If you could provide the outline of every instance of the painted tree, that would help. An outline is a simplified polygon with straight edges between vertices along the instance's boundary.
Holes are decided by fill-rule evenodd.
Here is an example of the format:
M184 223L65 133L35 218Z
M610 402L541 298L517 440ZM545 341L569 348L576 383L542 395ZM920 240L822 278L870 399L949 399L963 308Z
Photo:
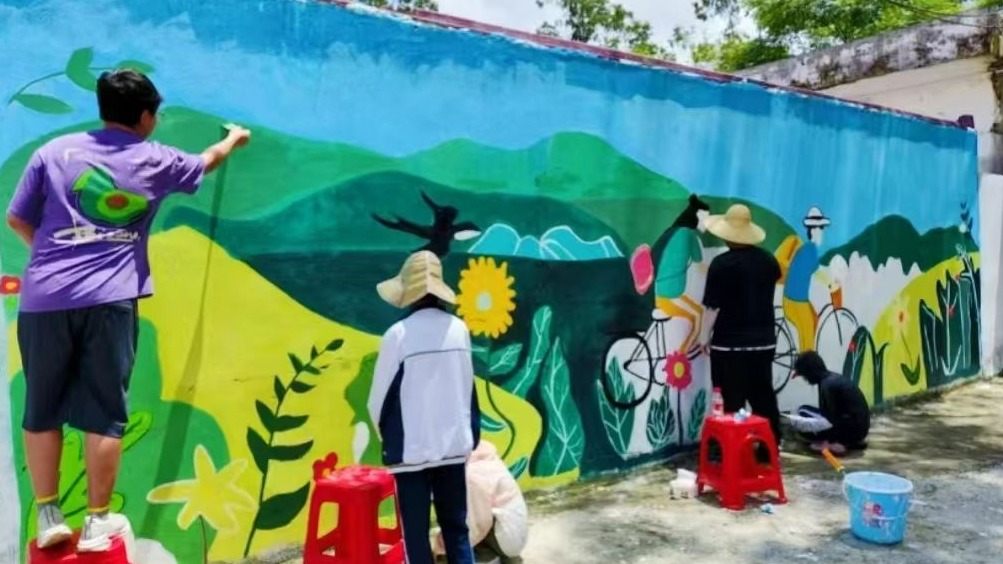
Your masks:
M701 20L724 18L728 24L722 39L712 42L690 43L690 51L695 62L708 63L720 70L735 71L808 51L822 49L920 23L936 20L957 21L970 25L978 25L974 19L959 13L974 6L991 7L1003 6L1003 0L981 0L974 3L970 0L694 0L694 9ZM736 26L745 18L752 19L759 31L757 35L752 36L739 32Z
M640 20L629 10L610 0L537 0L538 7L551 6L558 7L563 14L556 21L544 23L537 32L541 34L556 37L560 37L613 49L628 50L637 54L665 58L671 57L668 50L659 46L654 42L650 23Z

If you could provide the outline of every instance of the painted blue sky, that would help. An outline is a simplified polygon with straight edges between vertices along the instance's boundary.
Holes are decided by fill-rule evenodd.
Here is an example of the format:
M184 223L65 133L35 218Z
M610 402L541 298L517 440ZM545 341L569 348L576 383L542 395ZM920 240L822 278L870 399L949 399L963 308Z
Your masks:
M0 0L0 100L5 101L29 81L61 69L74 48L94 46L99 66L137 58L157 67L154 78L170 104L187 106L243 123L259 124L304 137L349 143L390 155L406 155L459 137L502 148L522 148L561 131L582 131L602 137L626 155L700 193L742 197L759 201L795 224L815 204L834 220L826 243L844 242L881 216L896 212L909 218L920 231L957 223L960 202L976 203L977 165L974 134L903 117L746 84L721 84L690 75L610 63L577 53L542 49L500 37L420 26L324 5L286 0L169 0ZM72 115L41 116L16 106L0 106L0 161L22 144L49 131L95 117L91 96L59 79L38 83L31 92L58 95L78 108Z

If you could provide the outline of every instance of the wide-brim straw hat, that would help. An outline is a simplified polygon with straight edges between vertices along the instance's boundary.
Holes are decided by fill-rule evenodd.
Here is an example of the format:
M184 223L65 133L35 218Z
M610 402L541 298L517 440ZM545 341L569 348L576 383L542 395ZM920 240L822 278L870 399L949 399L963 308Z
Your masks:
M748 207L742 204L733 204L724 215L711 215L705 221L705 226L709 232L727 242L746 245L757 245L765 240L766 236L765 231L752 221L751 212Z
M432 295L445 302L452 304L456 303L456 294L443 280L441 260L431 251L423 250L410 255L404 263L398 275L377 285L376 289L381 298L390 304L400 308L405 308L415 303L427 295Z

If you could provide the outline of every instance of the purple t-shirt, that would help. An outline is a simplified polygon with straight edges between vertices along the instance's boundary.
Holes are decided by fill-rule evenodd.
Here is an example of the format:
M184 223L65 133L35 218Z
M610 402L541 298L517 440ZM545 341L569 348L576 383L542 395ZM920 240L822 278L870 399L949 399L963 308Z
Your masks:
M163 198L174 192L195 193L206 171L201 157L150 141L123 130L106 129L85 133L71 134L54 139L36 151L30 160L7 211L35 227L31 256L23 277L20 309L26 313L81 308L152 295L153 288L148 257L147 242L152 220Z

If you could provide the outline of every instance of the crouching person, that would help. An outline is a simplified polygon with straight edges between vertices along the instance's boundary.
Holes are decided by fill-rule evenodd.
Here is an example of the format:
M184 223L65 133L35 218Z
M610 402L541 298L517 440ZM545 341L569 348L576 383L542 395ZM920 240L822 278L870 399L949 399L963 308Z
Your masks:
M430 251L419 251L406 260L398 276L377 286L378 295L390 304L407 310L407 315L383 334L367 408L382 438L384 463L395 476L407 560L408 564L433 564L433 556L429 540L430 510L434 500L435 513L442 528L448 564L473 564L473 554L468 534L465 466L469 455L479 442L479 412L475 389L469 329L462 320L448 312L446 308L455 303L455 293L443 280L440 259Z
M485 553L503 564L514 564L520 562L519 556L526 545L528 534L528 510L519 486L498 454L494 445L487 441L482 441L472 454L467 465L467 499L468 515L467 519L471 542L475 547L476 554ZM434 534L433 544L436 554L445 554L445 545L442 532Z
M789 423L807 441L811 443L811 449L820 452L827 447L835 455L844 455L847 451L866 448L866 440L870 427L870 411L865 397L853 381L840 374L828 370L822 358L815 351L808 351L798 356L794 366L795 375L802 377L810 384L818 386L819 408L802 406L796 415L788 416Z

